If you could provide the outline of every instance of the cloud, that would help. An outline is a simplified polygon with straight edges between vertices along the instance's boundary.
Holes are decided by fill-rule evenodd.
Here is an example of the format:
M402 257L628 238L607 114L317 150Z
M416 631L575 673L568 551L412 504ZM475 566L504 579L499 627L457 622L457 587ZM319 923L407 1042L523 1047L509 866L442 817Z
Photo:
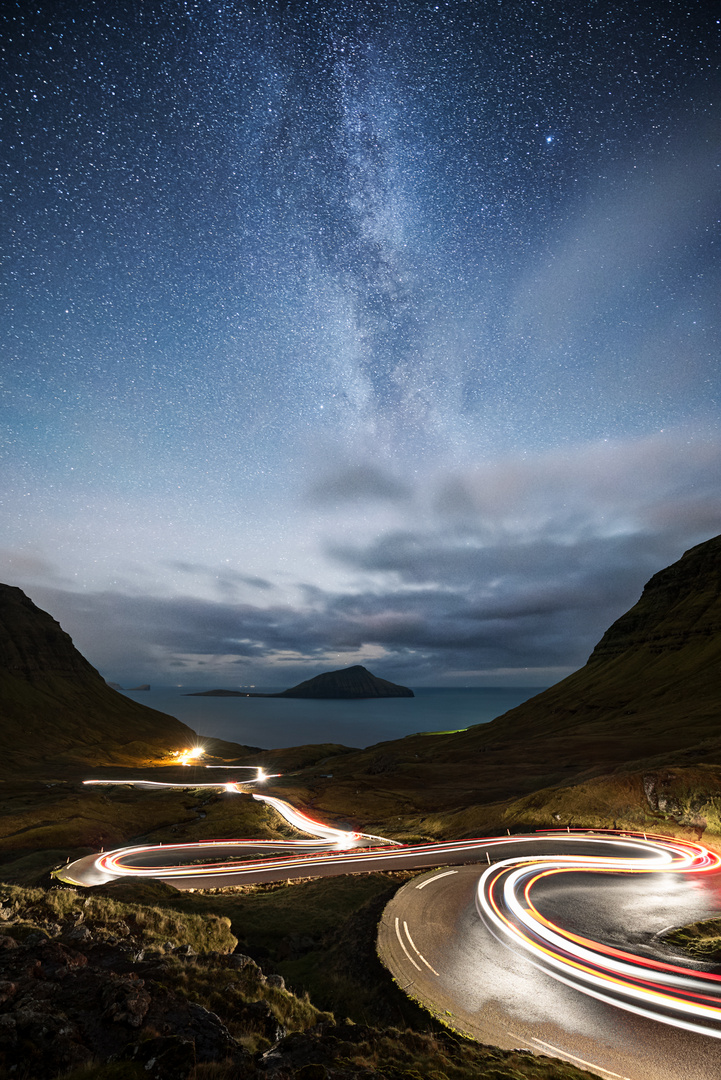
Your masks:
M244 585L263 591L271 590L274 586L267 579L252 575L247 575L227 567L215 567L193 562L175 560L167 564L169 568L208 582L219 592L223 594L236 594L239 586Z
M437 682L452 671L548 669L553 672L545 681L553 681L557 668L568 670L583 663L606 626L636 598L643 583L658 566L639 537L634 541L596 542L569 549L557 545L475 552L475 559L450 566L437 550L424 548L406 578L434 574L434 586L409 587L407 581L387 588L351 593L313 591L313 603L304 606L276 605L268 607L191 598L157 598L108 592L82 595L56 591L43 597L46 606L75 637L84 654L108 676L156 682L180 660L186 673L204 668L215 683L239 663L255 683L285 685L318 671L359 661L359 656L373 656L373 670L390 678Z
M569 539L576 536L643 529L651 524L685 535L695 526L703 530L718 523L721 498L721 441L718 436L690 438L686 431L677 430L633 440L603 440L553 451L530 458L520 455L487 463L439 478L434 494L434 509L444 525L469 525L491 538L525 536Z
M11 584L16 580L35 581L59 585L68 583L68 577L62 573L53 563L42 555L16 549L0 549L0 570L7 582Z
M513 312L519 334L533 332L537 344L550 344L587 335L596 317L607 318L609 309L616 305L629 306L637 299L636 289L647 287L650 272L667 263L672 273L679 262L679 253L686 245L700 242L716 216L719 197L718 138L711 112L707 118L689 117L684 131L679 130L662 153L632 162L626 175L605 183L605 188L582 213L571 220L566 234L555 251L545 255L543 265L537 265L519 285ZM663 274L659 275L658 288L663 289Z
M285 686L319 671L369 659L376 674L412 684L439 684L470 671L511 682L547 683L584 662L606 628L636 601L647 579L690 547L721 530L721 441L692 439L673 432L627 443L599 443L529 459L518 457L437 474L393 511L403 527L382 526L363 533L334 521L338 535L324 534L326 561L318 560L319 578L271 593L272 580L193 562L174 562L183 591L171 596L122 587L79 593L63 582L45 581L29 593L68 629L90 661L112 679L156 682L181 677L220 686L226 680ZM357 491L372 481L359 465ZM248 596L248 584L261 591ZM208 579L219 587L208 593Z
M398 671L465 669L470 666L509 667L558 665L568 659L567 641L562 632L549 632L549 612L504 610L502 604L486 611L452 592L367 594L352 597L328 594L322 610L300 611L288 607L267 609L186 599L150 598L109 593L79 594L44 591L33 596L70 631L81 651L109 677L131 675L163 682L163 673L179 667L189 672L204 668L216 679L242 662L244 672L253 672L253 681L284 684L293 677L293 665L298 679L309 673L373 658L374 671L392 677Z
M410 498L411 490L407 485L375 465L366 463L346 466L328 473L312 485L307 493L307 501L318 506L328 506L340 503L365 502L381 502L402 503Z

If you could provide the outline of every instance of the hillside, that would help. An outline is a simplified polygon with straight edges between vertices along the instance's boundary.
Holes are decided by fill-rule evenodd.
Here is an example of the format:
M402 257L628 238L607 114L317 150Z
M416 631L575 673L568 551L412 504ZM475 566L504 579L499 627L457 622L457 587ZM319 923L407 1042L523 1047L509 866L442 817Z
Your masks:
M655 575L647 584L638 603L608 629L584 667L561 682L491 722L457 734L416 736L381 744L325 763L334 783L318 790L316 806L330 811L350 806L372 819L389 798L409 811L429 811L504 801L554 785L565 785L614 771L674 764L721 763L721 695L718 688L721 665L721 536L688 550L679 561Z
M192 730L173 717L138 704L112 689L75 647L71 639L51 616L37 607L19 588L0 584L0 775L18 775L35 765L106 764L135 764L176 748L192 745L198 738Z

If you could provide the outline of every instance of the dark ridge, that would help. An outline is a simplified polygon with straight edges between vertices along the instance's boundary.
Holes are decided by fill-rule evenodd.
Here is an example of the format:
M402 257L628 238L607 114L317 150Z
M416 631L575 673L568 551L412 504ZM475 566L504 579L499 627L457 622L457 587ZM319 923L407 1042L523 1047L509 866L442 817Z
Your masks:
M612 660L632 650L641 649L656 656L667 654L667 658L689 646L701 650L710 640L721 635L721 536L688 550L682 559L654 575L646 585L639 601L607 630L589 658L588 665Z

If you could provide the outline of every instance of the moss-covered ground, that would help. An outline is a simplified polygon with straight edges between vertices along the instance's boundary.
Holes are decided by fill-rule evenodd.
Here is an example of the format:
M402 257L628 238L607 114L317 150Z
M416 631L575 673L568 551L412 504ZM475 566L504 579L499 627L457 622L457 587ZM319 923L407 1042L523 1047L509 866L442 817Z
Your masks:
M559 1061L481 1046L435 1027L429 1017L423 1029L405 1022L395 1026L339 1021L312 1001L307 992L295 992L261 965L237 952L229 916L201 910L221 899L237 921L246 919L246 933L265 941L268 954L273 950L272 922L287 915L298 933L305 928L321 936L326 930L314 883L237 892L221 897L206 894L173 898L167 887L127 882L122 887L127 898L134 888L164 902L152 905L133 903L115 896L63 888L43 889L0 884L0 932L6 957L27 950L28 962L36 967L58 954L37 952L38 948L63 949L46 941L73 942L69 955L74 968L62 970L64 993L57 1004L74 1015L66 990L79 966L78 949L87 948L90 966L100 947L104 971L113 948L127 980L150 998L187 1000L219 1017L237 1047L230 1059L187 1065L177 1075L186 1080L257 1080L276 1074L265 1056L270 1049L282 1066L281 1075L294 1080L345 1080L380 1077L390 1080L580 1080L591 1075ZM334 942L340 952L346 932L363 938L362 928L352 911L366 911L367 930L375 927L373 904L379 906L404 875L375 874L339 881L327 908L336 931ZM63 1073L64 1080L137 1080L148 1075L145 1060L92 1060ZM128 1029L129 1049L121 1057L132 1058L134 1043L158 1036L137 1024ZM23 1080L41 1080L29 1057ZM87 930L87 943L78 945L77 928ZM12 1019L14 1003L3 1005L3 1014ZM193 901L197 911L183 911ZM146 955L133 952L141 944ZM118 953L118 943L125 944L125 952ZM349 986L356 973L348 970ZM56 1076L52 1070L41 1077Z
M712 964L721 964L721 917L694 923L675 930L665 935L664 939L667 943L679 947L696 959L705 961Z

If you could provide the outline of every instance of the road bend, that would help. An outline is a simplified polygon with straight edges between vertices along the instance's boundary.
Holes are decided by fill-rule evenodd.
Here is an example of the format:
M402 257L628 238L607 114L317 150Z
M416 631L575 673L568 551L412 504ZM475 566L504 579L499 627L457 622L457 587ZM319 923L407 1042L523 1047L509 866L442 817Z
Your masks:
M371 871L433 868L400 888L386 908L379 928L378 953L399 986L451 1027L481 1042L562 1058L607 1080L714 1080L721 1078L721 973L672 950L662 939L668 929L718 914L721 858L701 845L669 837L613 832L562 831L404 846L385 838L329 827L273 796L254 794L271 805L305 835L297 840L271 841L245 839L128 847L83 858L55 872L67 884L89 886L128 876L160 879L179 889L209 888ZM205 786L234 791L247 790L247 784L232 781Z

